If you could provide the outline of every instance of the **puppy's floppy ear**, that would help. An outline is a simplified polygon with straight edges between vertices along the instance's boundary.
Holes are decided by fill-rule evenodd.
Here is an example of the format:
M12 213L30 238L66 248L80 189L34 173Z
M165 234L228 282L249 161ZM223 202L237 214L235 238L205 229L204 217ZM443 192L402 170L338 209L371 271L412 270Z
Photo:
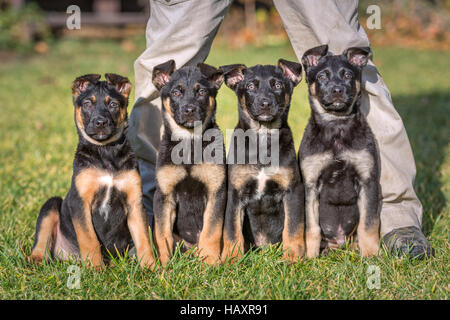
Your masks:
M229 65L221 66L220 68L223 72L225 80L226 85L233 90L235 90L237 84L243 80L244 76L243 71L247 68L245 65L241 64L231 64L233 65Z
M203 63L199 63L198 62L197 67L200 71L204 77L214 84L215 88L219 89L222 84L224 80L224 78L223 71L207 64Z
M105 76L107 82L112 85L115 86L116 90L120 93L126 98L124 99L128 99L132 86L128 78L116 74L110 73L106 73Z
M300 63L293 62L282 59L279 59L278 63L278 67L281 68L284 74L287 78L291 80L295 87L297 85L301 82L302 76L302 67Z
M98 81L101 77L101 75L97 74L88 74L76 78L73 82L72 85L72 93L74 97L76 97L81 93L85 91L90 84L94 84L98 82Z
M156 88L159 90L170 81L170 77L173 72L174 72L176 67L175 62L174 60L170 60L166 62L158 65L153 68L152 77L152 81Z
M301 60L306 72L312 67L313 67L317 66L320 59L326 55L327 55L328 51L328 45L322 45L310 49L305 52Z
M344 51L343 55L347 57L348 61L352 64L361 68L365 66L368 62L370 53L371 53L370 47L352 47Z

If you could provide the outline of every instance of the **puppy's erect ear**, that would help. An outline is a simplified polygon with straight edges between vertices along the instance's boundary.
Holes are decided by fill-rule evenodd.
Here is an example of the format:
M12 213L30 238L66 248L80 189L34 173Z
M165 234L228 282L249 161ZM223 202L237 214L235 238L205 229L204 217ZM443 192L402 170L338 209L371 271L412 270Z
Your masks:
M174 60L170 60L166 62L158 65L153 68L152 77L152 81L156 88L159 90L170 81L170 77L173 72L174 72L176 67L175 62Z
M310 49L305 52L301 60L306 72L310 69L309 68L317 66L320 59L326 55L327 55L328 51L328 45L322 45Z
M203 63L199 63L198 62L197 67L200 71L204 77L214 84L215 88L219 89L222 84L224 80L224 78L223 71L207 64Z
M351 47L353 48L349 48L342 54L345 55L350 63L356 66L361 68L365 66L368 62L370 53L371 51L369 47Z
M81 93L85 91L90 84L94 84L98 82L98 81L101 77L101 75L97 74L88 74L79 77L74 80L72 84L72 93L74 98L75 98Z
M223 72L225 80L226 85L233 90L235 90L237 84L243 80L244 79L244 75L243 73L246 68L246 66L242 64L231 64L233 65L229 65L221 66L220 68Z
M132 86L128 78L115 74L110 73L106 73L105 76L107 82L112 85L115 86L116 90L120 93L126 98L124 99L128 99Z
M295 87L297 85L301 82L302 76L302 67L300 63L293 62L282 59L279 59L278 63L278 67L282 69L284 74L287 78L291 80Z

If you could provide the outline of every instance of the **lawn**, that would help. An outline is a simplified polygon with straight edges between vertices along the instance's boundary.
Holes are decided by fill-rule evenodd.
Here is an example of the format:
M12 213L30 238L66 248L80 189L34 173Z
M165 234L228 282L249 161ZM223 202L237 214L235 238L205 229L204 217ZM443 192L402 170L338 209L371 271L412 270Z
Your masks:
M435 250L435 257L423 261L394 258L383 251L376 257L362 259L358 253L347 250L334 251L329 256L288 265L280 260L282 252L278 247L269 247L246 255L238 264L212 267L203 265L193 257L177 253L169 266L153 271L141 270L132 259L121 259L102 272L82 267L80 289L67 287L69 262L53 262L38 266L26 265L25 258L31 250L38 211L45 200L54 195L64 196L70 186L72 161L77 142L70 87L74 78L82 74L114 72L133 78L133 62L143 49L143 41L138 41L135 49L110 41L86 41L64 40L54 44L46 55L23 57L11 57L0 63L0 99L1 103L0 136L0 299L448 299L450 286L449 272L450 130L450 85L449 52L434 52L395 48L375 49L375 61L390 90L395 104L405 123L417 162L416 190L424 206L424 231ZM278 58L296 59L288 43L262 48L248 47L234 51L220 43L215 45L207 62L216 66L230 63L261 64L275 64ZM304 81L295 91L289 120L298 147L309 114ZM222 129L234 127L237 117L235 96L225 85L219 92L217 119ZM380 288L369 288L371 272L371 266L380 271Z

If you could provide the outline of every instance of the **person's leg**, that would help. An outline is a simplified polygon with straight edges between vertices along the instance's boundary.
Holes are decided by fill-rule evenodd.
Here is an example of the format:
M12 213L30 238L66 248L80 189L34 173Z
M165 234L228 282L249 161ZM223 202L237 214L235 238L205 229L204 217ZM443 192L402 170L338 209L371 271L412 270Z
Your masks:
M422 206L414 191L413 186L416 170L413 156L409 141L402 120L392 104L390 93L372 61L363 70L362 82L364 90L362 108L367 117L368 122L377 140L380 152L381 172L380 182L382 190L381 223L380 232L384 242L393 242L390 247L404 252L407 245L412 241L415 249L409 253L413 256L431 250L427 241L421 232ZM275 5L281 17L297 57L299 61L307 49L327 43L332 54L340 54L349 47L369 47L370 43L364 30L358 22L358 0L348 0L344 1L332 0L313 1L309 0L274 0Z
M210 50L211 44L232 0L150 0L150 15L147 26L146 33L147 48L138 58L135 63L135 95L136 101L130 116L128 136L137 157L143 186L143 202L146 210L149 215L149 223L152 224L153 218L153 194L156 188L155 173L155 166L160 137L161 122L160 107L161 103L156 89L152 83L152 73L153 67L171 59L175 60L177 68L187 65L194 65L205 60Z

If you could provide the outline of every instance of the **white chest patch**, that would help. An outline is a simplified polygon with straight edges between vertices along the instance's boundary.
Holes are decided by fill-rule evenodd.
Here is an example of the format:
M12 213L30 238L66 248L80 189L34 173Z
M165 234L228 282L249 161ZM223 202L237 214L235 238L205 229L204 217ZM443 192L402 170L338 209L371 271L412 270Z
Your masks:
M99 178L99 180L100 186L108 188L106 190L106 192L104 198L100 206L99 210L100 214L106 222L108 218L109 212L111 208L109 204L110 202L111 193L111 189L112 189L114 184L114 180L112 175L104 175Z
M258 186L257 189L258 194L262 194L264 190L266 183L269 177L265 170L260 170L256 179L257 179Z
M99 212L106 222L107 219L111 210L111 205L110 205L112 190L113 188L117 188L119 190L123 190L128 183L126 175L124 178L124 176L102 175L98 180L100 188L106 187L106 191L104 197L101 202L99 209Z

